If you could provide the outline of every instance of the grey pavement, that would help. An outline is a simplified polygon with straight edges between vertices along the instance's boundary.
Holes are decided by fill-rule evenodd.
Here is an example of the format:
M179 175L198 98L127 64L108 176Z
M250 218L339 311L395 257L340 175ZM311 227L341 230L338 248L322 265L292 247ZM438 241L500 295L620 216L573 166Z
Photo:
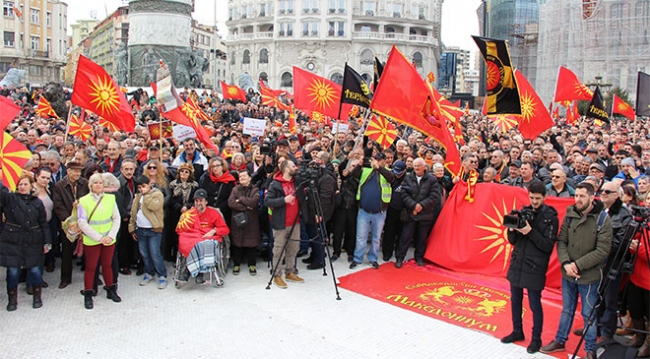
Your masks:
M0 294L0 358L104 358L149 357L172 358L184 357L211 358L229 356L275 358L287 355L315 358L551 358L542 354L529 355L523 346L501 344L498 338L443 322L366 297L344 289L339 289L342 300L337 301L331 276L324 277L321 271L308 271L301 262L298 267L305 283L288 283L289 289L281 289L272 285L270 290L265 289L270 276L265 262L258 263L258 276L249 276L246 266L239 276L227 275L224 288L216 288L197 285L191 281L177 290L172 282L165 290L158 290L155 282L140 288L138 276L120 276L118 291L124 301L116 304L107 299L103 289L96 298L94 310L85 310L80 292L83 273L75 266L73 283L65 289L58 289L59 270L57 261L57 271L43 275L50 287L43 290L44 306L40 309L31 309L31 297L26 294L24 283L19 286L18 311L5 312L6 298L4 269L0 281L3 290ZM367 263L351 271L344 256L334 264L336 273L340 277L358 270L371 270ZM174 269L168 262L169 277Z

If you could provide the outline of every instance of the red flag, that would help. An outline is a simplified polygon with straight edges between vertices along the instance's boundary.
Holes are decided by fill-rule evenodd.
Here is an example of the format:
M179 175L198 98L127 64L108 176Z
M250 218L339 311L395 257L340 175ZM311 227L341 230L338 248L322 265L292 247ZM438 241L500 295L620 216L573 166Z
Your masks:
M294 84L294 107L306 112L316 111L332 118L339 118L339 108L341 101L342 86L331 81L294 66L293 68ZM342 104L341 115L345 120L353 105L348 103Z
M41 94L40 99L38 105L35 111L37 115L43 118L59 118L58 114L54 111L51 105L47 99L42 95Z
M370 107L375 112L411 127L438 140L447 151L445 165L455 176L459 173L461 164L457 148L447 126L447 121L444 116L440 115L441 110L431 87L421 78L419 74L397 47L393 46L383 71L381 79L374 94Z
M529 203L528 195L525 189L497 184L477 183L473 202L465 201L464 196L466 192L467 184L461 181L456 186L447 200L429 237L425 258L445 268L465 272L505 277L512 252L512 246L507 239L507 231L503 224L503 216L513 209L520 209ZM561 287L561 278L557 256L554 250L547 272L546 287L557 288ZM545 203L558 211L559 222L561 222L568 206L574 203L573 199L548 196ZM461 223L469 225L459 225Z
M0 96L0 130L3 130L17 117L21 110L21 107L17 105L12 101L8 97Z
M85 121L84 118L85 111L82 111L82 115L81 118L74 114L70 120L69 129L69 133L70 135L79 137L83 142L87 141L90 137L92 133L92 126Z
M518 122L520 122L518 115L513 115L500 114L496 115L491 115L487 117L500 129L502 133L506 133L516 126Z
M569 100L585 100L590 101L593 96L593 92L587 88L584 84L579 81L577 76L572 71L560 65L555 93L554 101L559 102Z
M619 114L624 116L631 120L635 120L635 112L633 108L627 103L621 99L615 94L613 95L612 112L614 114Z
M275 107L281 110L289 111L289 106L283 103L278 97L287 92L282 90L273 90L266 86L262 79L260 79L260 92L262 100L262 104L267 105L265 106Z
M552 117L555 119L559 119L560 115L559 117L559 107L556 107L554 111L553 112Z
M127 132L133 132L135 128L135 119L131 111L130 106L118 87L102 67L81 55L79 57L71 101L75 104L88 109L108 121L116 125L118 128Z
M246 92L242 89L235 85L228 85L224 82L220 80L222 90L222 94L224 99L234 99L239 100L245 103L247 102L246 96Z
M576 122L579 118L580 120L581 115L580 115L577 101L573 101L572 105L573 117Z
M15 191L20 177L25 166L32 156L32 153L21 143L6 132L2 132L0 142L0 162L2 174L2 180L4 185L11 190Z
M163 139L173 137L173 130L171 121L160 121L162 122L148 124L148 128L151 140L157 140L163 138Z
M383 116L378 116L372 115L370 122L368 124L365 134L372 140L378 143L383 149L390 147L397 137L398 133L394 125Z
M206 113L189 97L188 98L183 105L182 110L186 115L187 117L191 118L195 118L198 120L203 120L208 121L210 119Z
M521 105L521 115L519 118L519 125L518 129L524 138L534 140L540 134L553 126L554 122L546 108L538 95L524 76L519 70L515 70L515 75L519 90Z

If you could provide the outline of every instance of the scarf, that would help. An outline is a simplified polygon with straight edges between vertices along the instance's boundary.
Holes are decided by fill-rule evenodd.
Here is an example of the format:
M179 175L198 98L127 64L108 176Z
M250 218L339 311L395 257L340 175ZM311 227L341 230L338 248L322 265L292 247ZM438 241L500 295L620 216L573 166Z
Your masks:
M198 185L195 181L189 182L182 182L174 179L170 185L172 188L174 198L175 197L181 197L184 204L190 202L190 195L192 190L198 187Z
M210 173L210 179L215 183L223 183L234 182L235 178L229 173L231 172L225 172L220 176L218 177Z

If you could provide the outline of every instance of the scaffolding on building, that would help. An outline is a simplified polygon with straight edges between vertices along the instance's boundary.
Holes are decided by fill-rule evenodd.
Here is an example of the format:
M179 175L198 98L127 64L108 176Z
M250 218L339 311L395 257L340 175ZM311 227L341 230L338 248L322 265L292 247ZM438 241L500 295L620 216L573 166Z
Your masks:
M575 72L583 83L593 82L596 77L601 77L605 81L632 94L636 92L636 84L637 72L650 70L650 0L549 0L540 5L539 24L539 37L537 63L537 76L534 86L544 102L549 103L553 97L559 66L565 66Z

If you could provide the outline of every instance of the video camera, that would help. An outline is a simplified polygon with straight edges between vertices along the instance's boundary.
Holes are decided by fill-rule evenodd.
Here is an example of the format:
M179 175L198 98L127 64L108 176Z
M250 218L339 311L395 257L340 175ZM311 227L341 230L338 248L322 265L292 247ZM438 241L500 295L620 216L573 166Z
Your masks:
M513 229L522 228L526 226L526 222L531 223L534 218L534 213L531 209L523 208L520 210L513 210L508 214L504 216L503 221L503 225L508 228Z
M260 154L268 156L272 156L274 154L273 150L275 146L275 141L271 141L265 140L260 147Z
M630 206L634 220L639 221L639 222L648 220L650 217L650 208L643 207L639 206Z
M322 177L323 173L323 169L319 164L312 160L303 160L300 164L297 175L301 178L305 180L316 182Z

